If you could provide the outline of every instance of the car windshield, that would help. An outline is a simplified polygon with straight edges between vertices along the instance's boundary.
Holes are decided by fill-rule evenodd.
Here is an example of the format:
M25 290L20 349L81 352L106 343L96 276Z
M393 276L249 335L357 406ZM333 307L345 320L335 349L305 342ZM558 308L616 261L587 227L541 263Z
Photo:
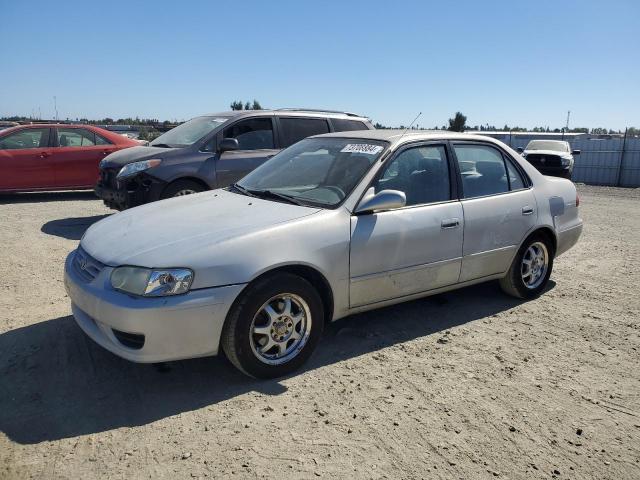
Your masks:
M566 143L561 141L535 140L528 142L526 150L548 150L562 152L567 152L569 151L568 147Z
M348 196L386 147L386 142L371 140L328 137L304 139L284 150L246 176L235 185L236 189L246 194L295 203L331 207L337 205Z
M181 124L161 135L151 142L149 146L178 147L184 147L189 146L199 140L219 126L228 120L228 117L219 117L204 116L194 118L186 122Z

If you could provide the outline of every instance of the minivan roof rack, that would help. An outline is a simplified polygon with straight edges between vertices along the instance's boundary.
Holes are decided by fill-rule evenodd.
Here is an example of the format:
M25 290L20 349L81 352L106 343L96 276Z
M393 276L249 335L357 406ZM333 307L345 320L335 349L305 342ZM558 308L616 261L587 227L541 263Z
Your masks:
M291 111L306 112L329 113L343 114L348 116L359 117L363 117L363 116L352 112L348 112L335 110L320 109L304 108L280 108L275 111Z

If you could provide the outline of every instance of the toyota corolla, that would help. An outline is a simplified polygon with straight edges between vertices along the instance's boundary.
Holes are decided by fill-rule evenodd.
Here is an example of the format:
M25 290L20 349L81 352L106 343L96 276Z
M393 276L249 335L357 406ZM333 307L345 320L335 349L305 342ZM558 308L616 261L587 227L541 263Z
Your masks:
M158 362L224 353L242 371L254 377L277 377L296 369L313 353L326 323L351 314L496 279L507 294L530 299L544 293L555 259L577 242L582 230L575 186L567 179L545 177L506 144L485 137L443 132L408 132L380 130L329 134L308 138L281 152L231 187L150 204L108 217L90 227L75 250L68 256L65 268L65 283L77 323L93 340L115 354L135 362Z

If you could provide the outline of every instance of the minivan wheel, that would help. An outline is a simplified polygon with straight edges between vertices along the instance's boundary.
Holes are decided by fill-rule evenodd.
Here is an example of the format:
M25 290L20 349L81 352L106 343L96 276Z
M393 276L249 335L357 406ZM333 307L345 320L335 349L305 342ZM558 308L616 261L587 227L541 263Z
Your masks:
M515 297L528 299L538 297L545 288L550 276L553 265L553 249L547 237L537 233L526 240L519 250L506 276L500 280L501 287L504 292Z
M187 195L204 191L205 189L202 185L194 181L188 180L178 180L173 182L166 187L162 193L161 199L165 199L175 197Z
M232 307L223 328L221 339L221 346L231 363L246 374L258 378L272 378L285 375L301 366L309 357L315 348L322 334L324 323L324 310L321 298L315 288L304 278L288 273L278 273L261 279L247 288Z

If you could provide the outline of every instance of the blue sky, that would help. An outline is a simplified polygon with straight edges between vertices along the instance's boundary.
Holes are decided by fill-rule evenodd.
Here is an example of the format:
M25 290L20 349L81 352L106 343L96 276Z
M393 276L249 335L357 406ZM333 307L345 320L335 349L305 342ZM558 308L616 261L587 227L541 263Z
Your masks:
M0 0L0 115L29 115L40 108L44 117L53 117L53 95L57 97L59 118L145 117L183 120L202 113L226 110L233 99L257 99L266 107L300 106L355 111L387 125L407 124L421 111L420 126L444 125L457 109L466 114L470 125L478 124L562 127L571 109L571 126L622 128L633 125L640 128L640 2L635 0L583 1L457 1L453 2L301 1L144 1L76 2Z

